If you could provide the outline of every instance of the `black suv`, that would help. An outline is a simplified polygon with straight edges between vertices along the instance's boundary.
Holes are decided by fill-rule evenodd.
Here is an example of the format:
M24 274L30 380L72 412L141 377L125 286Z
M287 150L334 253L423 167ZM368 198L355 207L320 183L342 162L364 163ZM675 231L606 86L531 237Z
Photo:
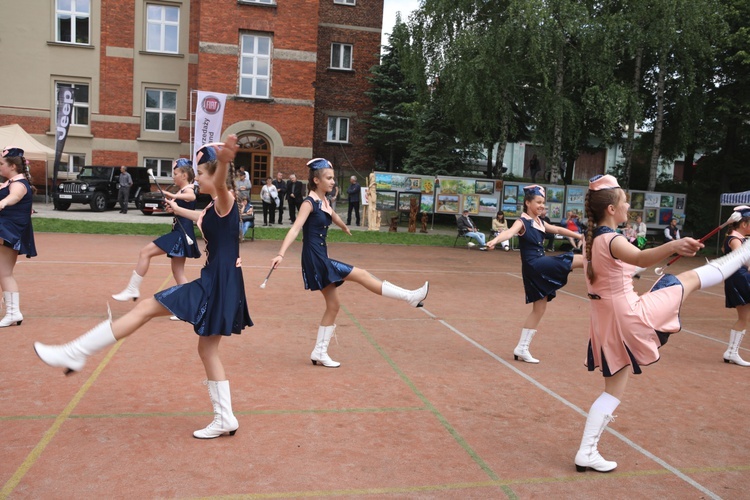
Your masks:
M141 202L138 207L144 215L149 215L163 213L167 213L165 208L164 197L161 192L157 191L147 192L142 195ZM198 185L193 185L197 196L195 210L203 210L212 200L211 196L200 192ZM163 190L174 194L178 193L179 189L174 183Z
M76 180L62 182L58 185L57 189L53 194L53 203L56 210L67 210L72 203L89 204L92 210L98 212L113 208L117 203L119 184L120 166L84 166L79 173ZM130 190L129 202L135 202L137 208L141 208L141 195L150 191L150 180L146 167L126 167L133 180L133 185Z

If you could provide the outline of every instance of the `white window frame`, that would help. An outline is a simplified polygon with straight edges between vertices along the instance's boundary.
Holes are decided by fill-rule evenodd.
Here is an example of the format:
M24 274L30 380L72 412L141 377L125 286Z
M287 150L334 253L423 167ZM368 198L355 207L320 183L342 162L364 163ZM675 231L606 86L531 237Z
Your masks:
M76 95L74 99L73 110L71 117L70 127L81 127L90 128L90 101L83 102L79 100L80 96ZM58 90L60 86L70 86L74 88L74 90L85 86L88 88L88 98L91 99L91 88L90 84L81 82L71 82L55 81L55 101L54 105L55 113L55 124L57 121L57 116L56 116L58 105L57 99L58 95ZM79 115L85 112L86 116L86 123L80 123Z
M146 51L153 52L175 54L179 53L180 19L180 9L176 6L163 5L152 3L146 3ZM173 29L176 31L174 35L176 46L172 49L166 47L167 39L167 30ZM172 10L176 11L177 15L176 21L167 20L167 14L168 10ZM154 8L159 9L160 16L159 19L153 19L149 17ZM154 27L158 29L158 41L151 39L151 28ZM152 48L152 42L156 42L157 48Z
M71 5L69 10L64 10L60 8L60 0L55 0L55 38L56 42L61 43L81 45L90 45L91 29L91 0L69 0ZM87 25L86 42L81 42L76 41L77 35L77 21L87 19ZM70 24L70 36L71 40L61 40L60 27L60 21L64 18L69 18ZM78 8L84 5L88 5L88 13Z
M327 133L326 138L327 142L344 143L349 143L349 136L350 120L348 117L334 116L329 116L328 119ZM343 122L345 122L345 137L341 138L339 133Z
M153 132L176 133L178 125L177 120L177 91L172 89L146 88L144 96L144 115L143 127L145 131ZM159 100L158 107L148 107L148 92L159 92ZM175 105L174 109L168 108L164 108L164 94L168 92L173 93ZM159 118L159 129L148 128L148 118L149 114L157 114ZM166 115L173 115L175 128L171 130L163 128L163 120Z
M332 69L351 70L353 66L353 44L349 44L337 42L333 42L331 45L331 57L330 66ZM348 51L348 67L346 64L347 49Z
M86 166L86 155L81 153L67 153L69 159L67 163L60 162L59 168L58 172L63 173L69 173L73 174L78 172L80 167Z
M150 168L153 170L155 177L172 177L172 170L173 160L168 158L143 157L144 165L147 169ZM154 169L154 161L156 167Z
M257 4L270 5L274 5L276 4L275 0L238 0L238 3L247 4Z
M333 2L334 4L353 5L351 6L356 5L356 0L334 0Z
M270 98L270 84L272 68L271 65L272 61L271 57L273 50L273 39L269 36L251 33L244 33L240 35L240 69L238 94L243 97L262 98ZM259 45L261 40L266 40L268 49L267 53L263 53L259 52ZM257 91L260 82L265 82L266 93ZM243 92L243 83L250 83L250 92ZM259 74L259 67L265 66L267 69L267 74Z

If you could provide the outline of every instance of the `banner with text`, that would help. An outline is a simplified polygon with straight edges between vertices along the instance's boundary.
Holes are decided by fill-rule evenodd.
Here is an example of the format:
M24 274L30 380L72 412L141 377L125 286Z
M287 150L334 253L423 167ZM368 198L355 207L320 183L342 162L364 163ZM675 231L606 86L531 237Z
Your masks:
M197 91L197 101L195 117L194 142L192 160L195 161L195 156L198 150L206 144L220 141L224 110L226 99L226 94L211 92ZM194 169L198 166L194 165Z
M57 93L56 137L56 141L55 154L53 168L53 181L52 188L56 187L57 174L60 167L60 162L66 140L68 133L74 106L74 89L69 86L59 86Z

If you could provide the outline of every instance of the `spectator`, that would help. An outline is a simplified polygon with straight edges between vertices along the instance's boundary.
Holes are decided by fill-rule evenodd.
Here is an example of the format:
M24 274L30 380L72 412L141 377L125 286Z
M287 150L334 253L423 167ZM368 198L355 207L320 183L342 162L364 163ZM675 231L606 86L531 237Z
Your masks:
M457 220L458 231L463 235L476 240L480 246L480 250L485 251L487 250L484 234L478 231L472 220L470 219L468 210L464 210L462 216L458 217ZM474 245L471 242L470 245Z
M118 195L118 201L121 207L120 213L126 214L128 210L130 188L133 184L132 176L127 171L127 167L121 165L120 170L120 174L118 182L119 186Z
M583 234L583 229L578 218L577 212L569 211L567 213L567 219L565 223L565 227L570 231L575 232L573 233ZM575 238L568 237L568 241L569 240L575 253L580 253L583 244L583 240Z
M291 174L287 186L286 199L287 199L291 223L294 224L296 218L296 214L300 207L303 201L303 183L297 180L296 174Z
M350 181L350 185L347 191L348 201L349 205L348 208L347 225L351 225L352 211L354 211L356 215L356 226L360 226L360 213L361 191L361 187L357 181L356 176L351 176Z
M646 245L647 227L643 221L641 216L637 216L634 226L636 230L636 244L639 249L644 249Z
M261 190L261 196L263 211L263 226L273 226L275 219L275 215L276 209L280 201L278 195L276 188L273 184L272 180L270 177L266 179L266 185L263 186Z
M491 237L494 238L499 233L508 229L507 223L504 217L504 212L499 210L494 220L493 218L492 224ZM505 240L500 243L506 252L510 250L509 240Z
M273 184L276 188L279 200L278 207L278 223L282 225L283 221L284 205L283 200L285 199L287 182L283 180L283 176L282 172L276 172L276 180L273 181Z
M325 195L334 213L336 209L336 202L338 197L339 191L338 184L334 182L333 187L330 192Z
M246 199L239 199L238 202L240 217L240 242L244 241L245 235L248 230L254 226L254 210L252 204Z
M675 240L679 240L681 238L679 230L677 227L677 219L673 218L668 226L664 230L665 242L670 242Z
M235 182L237 198L238 200L242 199L249 200L251 195L251 184L250 180L246 178L245 173L240 170L237 170Z

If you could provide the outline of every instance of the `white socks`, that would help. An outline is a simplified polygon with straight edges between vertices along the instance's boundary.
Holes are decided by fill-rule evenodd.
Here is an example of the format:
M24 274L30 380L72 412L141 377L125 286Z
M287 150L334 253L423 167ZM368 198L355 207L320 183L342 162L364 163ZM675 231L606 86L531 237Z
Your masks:
M615 410L620 404L620 400L606 392L603 392L592 405L591 410L596 410L600 412L605 415L612 415Z

